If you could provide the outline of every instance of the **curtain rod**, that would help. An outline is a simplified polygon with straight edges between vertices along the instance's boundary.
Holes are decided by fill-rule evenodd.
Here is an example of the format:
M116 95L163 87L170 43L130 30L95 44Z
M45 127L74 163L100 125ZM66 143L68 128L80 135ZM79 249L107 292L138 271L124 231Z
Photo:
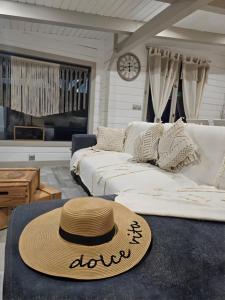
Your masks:
M13 56L15 56L21 58L33 59L34 60L46 62L58 64L61 66L65 66L70 67L70 66L75 67L80 69L84 69L90 71L91 68L88 66L83 66L79 64L71 63L58 60L53 59L49 59L37 56L31 55L20 54L18 53L4 50L0 50L0 56L7 56L11 58Z
M52 62L44 60L33 58L24 57L15 55L11 55L10 58L11 59L17 59L22 61L23 60L25 61L34 63L39 64L47 65L52 66L56 66L60 68L64 68L86 72L88 73L89 69L85 67L83 67L72 65L68 65L55 62Z
M61 68L65 68L75 70L84 71L82 72L87 72L88 73L89 72L89 68L71 65L72 66L64 64L60 64L60 65Z
M48 66L57 67L59 68L60 64L52 62L40 60L35 59L31 58L23 57L19 56L21 57L14 55L11 56L11 61L20 61L30 63L42 65Z
M208 63L212 63L213 62L209 59L204 57L200 57L196 55L193 55L193 56L189 54L187 55L184 54L179 51L177 51L178 55L179 53L182 59L183 56L187 56L189 58L193 57L196 58L200 58L205 59ZM165 50L173 51L175 52L176 50L169 48L164 47L156 46L145 45L146 49L155 48L157 48Z

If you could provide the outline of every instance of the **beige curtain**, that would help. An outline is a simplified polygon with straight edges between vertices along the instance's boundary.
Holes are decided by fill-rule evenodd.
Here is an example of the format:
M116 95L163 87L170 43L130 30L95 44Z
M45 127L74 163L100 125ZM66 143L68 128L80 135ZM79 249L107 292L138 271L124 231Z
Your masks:
M207 82L208 73L209 69L209 63L204 59L197 58L193 57L184 56L182 63L182 80L183 98L185 114L187 119L198 119L199 115L200 106L202 102L204 89Z
M29 59L20 58L11 56L11 109L25 113L36 117L50 115L59 113L59 64L48 63Z
M148 48L148 66L150 85L152 97L153 106L155 114L155 122L161 122L161 117L168 101L173 86L177 78L179 73L180 59L180 54L176 53L172 53L171 51L164 49L152 48Z

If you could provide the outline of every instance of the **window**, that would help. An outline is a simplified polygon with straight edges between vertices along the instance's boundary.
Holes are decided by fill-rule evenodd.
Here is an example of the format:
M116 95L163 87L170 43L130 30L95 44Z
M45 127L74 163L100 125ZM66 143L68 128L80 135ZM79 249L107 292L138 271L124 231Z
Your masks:
M147 122L154 122L155 116L153 105L151 91L150 87L149 90L148 104L147 115L147 119L146 117ZM168 100L167 104L163 113L161 119L163 123L168 123L170 120L170 116L172 100L172 96L173 92L171 92L171 94Z
M182 117L184 121L185 122L186 122L186 118L184 109L183 98L182 85L181 72L179 78L179 82L175 83L169 98L161 119L163 123L174 122L180 118ZM151 88L149 87L148 105L147 112L146 121L149 122L154 122L155 115L152 101Z
M44 128L45 134L45 140L71 140L72 134L79 133L87 133L88 115L89 98L90 76L91 70L89 67L64 63L49 60L48 62L52 62L60 64L59 79L59 87L60 101L59 114L51 115L43 117L35 117L10 109L11 99L11 55L18 56L15 54L0 53L0 114L1 118L0 123L0 139L14 139L14 130L16 126L31 126ZM30 134L31 130L23 131L22 139L28 139L35 138L35 136Z

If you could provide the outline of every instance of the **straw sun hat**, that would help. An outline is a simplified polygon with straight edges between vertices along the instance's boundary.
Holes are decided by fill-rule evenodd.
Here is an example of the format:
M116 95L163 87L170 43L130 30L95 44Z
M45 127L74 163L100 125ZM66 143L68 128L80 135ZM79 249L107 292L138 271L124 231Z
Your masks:
M30 222L25 228L20 236L19 245L20 254L24 262L30 267L40 272L55 276L86 280L91 280L110 277L120 274L130 269L137 264L142 259L149 247L151 240L151 231L146 221L141 217L122 205L115 202L92 197L71 199L61 208L55 209L38 217Z

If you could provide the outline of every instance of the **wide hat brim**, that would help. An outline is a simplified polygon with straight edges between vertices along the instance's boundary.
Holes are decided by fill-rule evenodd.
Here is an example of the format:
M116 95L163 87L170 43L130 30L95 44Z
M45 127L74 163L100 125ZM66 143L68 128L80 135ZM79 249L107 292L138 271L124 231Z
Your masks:
M59 227L61 212L62 208L57 208L34 219L25 227L20 237L19 244L19 250L22 260L30 267L40 272L54 276L84 280L91 280L111 277L127 271L139 263L149 248L151 241L151 231L147 222L140 216L136 214L121 204L114 202L109 202L112 207L117 231L112 240L106 243L94 246L86 246L69 242L63 239L59 233Z

